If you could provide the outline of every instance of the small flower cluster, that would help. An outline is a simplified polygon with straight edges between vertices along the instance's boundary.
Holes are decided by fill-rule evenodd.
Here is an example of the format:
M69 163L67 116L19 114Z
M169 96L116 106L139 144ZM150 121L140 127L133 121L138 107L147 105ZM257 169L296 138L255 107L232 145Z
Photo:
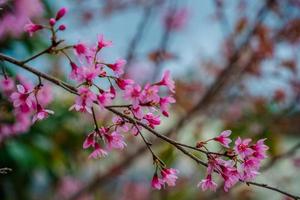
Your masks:
M215 192L217 185L212 178L214 172L220 176L224 181L224 191L226 191L234 185L239 181L249 181L254 179L259 173L258 171L260 167L262 161L266 156L266 152L268 148L264 143L265 139L258 140L255 144L251 144L251 139L241 139L239 136L235 141L234 147L230 148L231 139L228 137L231 135L231 131L227 130L222 132L219 136L209 140L208 141L216 141L226 148L226 152L224 155L216 154L208 154L208 162L207 173L206 178L199 182L198 187L201 187L203 191L209 189ZM203 142L198 146L204 146L207 141ZM222 157L226 157L228 159L222 159Z
M96 44L91 46L82 42L73 46L74 52L80 64L80 66L73 61L70 61L71 71L70 78L76 81L79 85L78 90L79 96L76 97L75 104L70 107L70 110L75 110L81 112L93 114L92 110L94 103L97 103L101 109L111 105L113 100L118 97L123 98L126 102L126 109L125 113L153 128L161 123L159 111L165 116L169 116L168 108L170 104L176 102L172 95L160 96L160 87L168 88L171 94L175 92L175 88L174 81L171 79L169 71L165 71L161 80L153 84L148 83L143 87L131 79L124 79L122 76L124 72L123 68L126 63L125 59L118 59L112 63L105 62L99 58L100 53L103 49L111 46L113 42L104 40L103 35L100 35ZM84 145L84 148L93 147L94 150L90 157L98 157L107 155L107 151L100 147L100 141L105 141L114 148L125 147L124 142L119 129L130 131L136 136L139 130L136 125L130 124L126 120L119 117L114 119L112 127L116 127L116 131L108 133L109 127L97 129L92 133L88 135L86 141L90 145ZM96 80L106 80L109 86L105 88L98 85ZM111 145L112 142L116 145Z
M160 172L161 177L158 176L157 172L157 170L153 176L151 183L152 188L160 190L161 188L167 184L169 186L175 186L177 178L178 178L177 175L179 172L177 169L169 168L162 168Z
M63 24L59 25L57 29L54 29L54 27L59 20L66 14L67 10L66 8L62 8L56 13L56 17L55 18L51 18L49 19L49 23L50 27L48 26L41 25L39 24L35 24L30 21L24 27L24 31L28 33L29 33L30 36L33 36L34 33L43 29L47 29L52 30L55 32L60 31L64 31L66 28L67 27Z
M26 132L34 121L45 119L49 114L53 114L53 111L44 109L52 100L51 89L49 85L39 85L35 87L29 82L22 77L18 76L16 81L9 77L5 76L4 78L0 80L0 87L1 93L6 100L7 100L7 104L6 108L11 108L13 110L8 113L12 113L13 116L9 117L8 115L7 118L13 118L13 120L8 120L2 119L4 122L0 124L0 141L7 137L15 135L21 133ZM7 115L1 114L1 118Z
M61 53L66 56L70 63L71 71L69 77L78 83L77 90L78 96L76 97L75 102L69 109L74 110L79 112L92 114L94 119L96 129L88 135L83 146L85 149L90 147L94 149L89 157L95 158L107 155L107 150L114 149L122 149L126 146L122 132L130 132L134 135L138 135L142 128L135 124L130 123L124 119L119 117L114 117L112 126L106 127L98 127L94 107L96 103L102 109L108 106L112 106L112 101L118 98L122 98L125 102L127 106L122 105L125 114L153 128L161 124L160 113L168 118L169 114L169 105L176 102L172 95L175 91L174 81L171 79L169 71L165 71L161 80L152 84L148 83L143 86L140 85L133 80L123 78L124 71L124 67L127 62L123 59L118 59L113 62L105 62L100 57L100 53L106 48L111 46L112 42L104 39L104 35L99 35L96 43L92 45L82 42L70 46L59 48L55 48L60 44L57 40L56 32L65 29L65 25L60 25L56 30L54 26L67 13L67 8L62 8L56 13L56 17L49 19L49 26L30 23L25 26L25 30L30 36L37 31L44 29L50 30L52 35L52 47L50 52ZM14 94L15 102L20 105L30 107L31 103L32 91L20 90L18 93ZM44 118L53 112L44 109L37 104L38 114L34 117L34 121ZM77 61L73 61L69 55L64 50L72 48ZM109 87L103 87L105 81ZM166 89L160 88L167 88L167 95L161 95L166 93ZM106 147L101 147L106 143ZM100 87L99 82L103 83ZM111 130L114 126L114 131Z
M160 189L165 186L175 186L179 170L167 167L155 154L141 132L144 125L153 129L161 123L161 115L169 117L169 105L176 102L173 96L175 92L175 86L169 71L165 71L160 81L153 83L147 83L143 86L130 79L123 78L126 61L122 59L118 59L113 62L105 62L100 58L100 54L103 49L111 46L112 42L104 39L103 35L99 35L96 43L91 45L81 42L74 45L56 49L59 43L55 32L65 30L65 24L55 28L56 23L66 14L67 10L63 7L57 13L55 18L49 18L49 26L30 23L25 26L25 31L31 35L40 29L49 29L52 34L50 52L61 53L66 56L70 63L70 78L79 85L71 91L78 95L70 109L92 115L95 125L95 129L87 135L83 145L84 149L93 148L89 158L97 158L106 156L112 149L124 149L126 145L123 133L130 132L135 136L140 135L152 154L156 169L151 184L154 189ZM202 142L198 142L196 147L180 144L184 147L190 147L195 150L199 150L207 155L208 160L206 178L199 182L198 186L205 190L209 189L215 191L217 186L213 179L214 173L220 176L224 181L225 192L239 181L248 181L254 179L258 173L262 161L266 156L267 147L264 143L265 139L258 140L254 145L250 139L243 139L239 137L234 141L234 146L230 148L231 138L230 140L231 130L223 131L219 136ZM36 87L19 77L16 82L4 74L4 79L0 80L1 91L4 97L8 97L8 103L12 104L14 119L14 123L0 124L0 140L9 134L23 132L29 128L31 118L32 123L46 118L55 112L44 108L51 102L49 87L43 85L39 76L39 83ZM123 109L121 114L114 116L111 125L98 127L95 104L100 109L107 109L119 113L111 107ZM186 11L180 11L172 17L166 18L166 25L168 29L178 29L183 25ZM219 143L226 149L225 153L209 152L206 145L211 140ZM64 50L73 48L77 62L74 62ZM126 104L120 105L115 105L111 103L119 98Z

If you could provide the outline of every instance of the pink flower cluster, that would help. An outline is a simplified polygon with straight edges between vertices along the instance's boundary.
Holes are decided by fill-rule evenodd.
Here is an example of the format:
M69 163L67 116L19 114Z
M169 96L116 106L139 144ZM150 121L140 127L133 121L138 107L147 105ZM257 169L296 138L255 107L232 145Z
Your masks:
M22 77L18 76L16 81L9 77L5 77L0 80L0 87L1 93L6 100L7 104L6 109L11 107L12 111L8 112L12 115L13 120L7 121L4 114L0 116L1 121L0 128L0 141L6 138L17 134L26 132L35 121L45 119L49 114L53 114L53 111L45 109L43 108L51 102L52 98L50 86L48 85L43 86L41 85L35 87L29 82Z
M177 178L178 178L177 175L179 172L177 169L169 168L163 168L161 171L161 177L159 177L156 171L152 179L151 184L152 188L160 190L161 188L167 184L169 186L175 186Z
M111 46L112 42L104 39L103 35L99 35L96 45L91 45L81 42L73 46L74 53L79 61L77 65L74 61L70 61L71 71L70 78L76 81L79 85L78 90L79 96L76 97L75 102L69 109L92 114L92 110L94 103L98 104L100 109L112 105L112 101L118 98L122 98L127 106L126 110L129 115L155 129L161 122L159 111L165 116L169 116L168 108L170 104L176 102L172 95L175 91L174 81L171 79L169 70L165 72L161 80L153 84L148 83L143 87L131 79L127 79L121 78L124 72L123 68L126 63L124 59L118 59L114 62L108 63L104 61L100 58L100 54L103 49ZM107 155L107 151L102 148L98 140L105 141L109 148L110 147L122 149L125 145L123 138L118 130L111 133L105 132L106 128L101 128L101 130L97 130L87 137L85 144L89 141L88 146L84 144L84 148L93 147L94 150L90 157L95 158ZM113 125L118 129L130 131L136 136L139 131L136 126L129 123L124 119L118 117L118 120L113 120ZM161 96L166 91L160 89L164 87L168 89L171 95ZM99 82L103 83L100 85L107 85L107 87L100 86ZM103 80L108 83L104 84Z
M63 24L59 25L57 29L56 30L53 29L58 20L59 21L65 14L66 14L67 10L66 8L62 8L56 13L56 17L55 18L51 18L49 19L49 23L50 27L38 24L35 24L30 21L26 24L25 23L24 30L25 32L29 33L30 36L33 36L34 33L38 31L46 28L47 29L52 29L56 32L57 31L64 31L66 28L67 27Z
M234 185L239 181L249 181L254 179L259 173L258 171L260 167L262 161L266 156L266 152L268 148L264 143L265 139L260 139L255 143L251 145L251 139L241 139L239 136L235 141L234 147L230 149L229 144L231 143L231 139L229 137L232 132L228 130L222 132L219 136L214 138L208 141L214 140L218 142L222 145L227 148L227 152L223 156L216 154L209 154L208 159L208 165L206 178L199 182L198 187L201 187L203 191L209 189L215 192L217 185L213 180L213 174L214 172L220 176L224 181L224 191L226 191ZM228 159L223 159L222 157L226 157Z

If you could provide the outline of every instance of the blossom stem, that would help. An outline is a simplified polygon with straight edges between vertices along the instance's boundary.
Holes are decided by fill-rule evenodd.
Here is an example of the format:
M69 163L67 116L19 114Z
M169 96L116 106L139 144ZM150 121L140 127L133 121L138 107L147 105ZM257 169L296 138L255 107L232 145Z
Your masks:
M92 114L95 125L97 132L99 129L99 127L97 121L95 111L93 106L91 109L92 110Z

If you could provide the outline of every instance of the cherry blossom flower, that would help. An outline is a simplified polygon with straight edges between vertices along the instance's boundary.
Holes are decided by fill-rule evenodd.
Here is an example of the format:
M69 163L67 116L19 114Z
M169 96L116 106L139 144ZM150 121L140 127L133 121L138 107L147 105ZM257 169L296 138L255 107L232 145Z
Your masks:
M122 59L118 59L115 63L111 64L107 64L108 67L113 70L116 75L119 76L123 74L124 73L123 68L126 63L126 60Z
M88 149L86 148L93 147L95 144L95 136L97 135L97 131L92 131L94 132L89 133L85 140L83 144L83 149Z
M79 68L74 62L70 62L71 69L70 78L74 80L78 80L78 78L80 71L79 73Z
M95 143L94 146L94 150L89 156L89 158L94 158L94 159L107 156L107 151L106 151L100 147L101 146L97 143Z
M216 191L217 184L212 180L212 175L210 174L208 174L206 178L199 182L197 186L200 187L201 187L202 190L205 191L209 189L213 191Z
M100 107L103 108L109 104L110 104L113 96L111 93L107 92L102 92L104 93L101 93L97 95L97 102L98 102Z
M159 105L160 103L160 108L162 112L163 115L167 117L169 116L168 108L171 103L175 103L177 101L171 96L166 96L168 97L164 97L160 98Z
M269 148L268 146L264 144L264 141L267 139L261 139L257 141L256 144L252 145L251 147L252 151L253 149L254 151L252 155L253 156L256 158L261 160L266 158L267 156L266 157L266 152Z
M151 127L153 128L158 125L160 124L160 117L158 116L156 116L152 113L147 113L143 118L144 120L142 121L146 120L147 124Z
M116 83L121 90L125 90L126 86L134 84L134 81L130 79L124 79L118 78L116 81Z
M93 106L93 102L96 100L96 96L90 89L85 87L82 87L78 89L79 96L76 97L75 104L71 106L69 110L71 110L75 109L76 111L92 113L91 107Z
M5 38L4 36L8 35L14 37L19 37L24 31L24 26L27 22L28 24L28 19L36 18L40 17L43 13L43 5L41 1L39 0L26 0L10 1L10 2L6 0L0 0L0 6L4 8L4 5L1 4L5 3L4 4L8 3L9 5L9 9L4 9L8 12L1 12L0 29L0 40ZM9 12L12 11L14 12Z
M75 51L75 54L78 55L87 55L89 50L86 44L82 43L79 43L73 46L73 47Z
M175 84L173 80L171 79L170 75L170 71L168 70L166 70L163 75L162 80L160 82L156 83L156 85L160 85L168 87L169 90L173 93L175 93Z
M175 186L175 183L178 177L177 178L177 174L180 172L176 169L171 168L169 169L166 168L161 171L162 179L164 182L165 183L169 184L167 185L170 186Z
M37 111L35 115L33 116L32 123L36 123L34 122L42 120L48 117L50 113L51 114L54 114L54 111L42 108L40 104L37 104Z
M158 174L154 174L153 178L152 179L151 184L152 188L160 190L161 188L164 184L164 183L163 179L160 178L156 175Z
M126 145L125 140L124 142L124 137L120 134L117 132L115 131L110 134L106 134L104 135L108 143L108 148L111 149L113 148L118 149L123 149Z
M128 132L129 130L128 123L125 122L121 117L117 116L114 116L112 120L115 125L116 125L117 129L117 131Z
M223 131L220 135L220 136L215 137L214 140L218 142L224 146L224 147L229 148L229 144L230 144L232 140L228 138L231 134L231 131L230 130L227 130Z
M159 103L160 99L159 95L158 94L159 89L157 85L154 85L146 84L142 92L140 97L140 101L143 103Z
M101 69L99 68L97 68L93 66L88 66L90 67L81 67L77 69L79 69L77 73L78 73L78 81L80 81L84 82L84 81L91 85L96 77L98 77L101 73Z
M249 144L251 141L251 139L246 139L242 140L239 136L238 138L235 142L235 146L234 149L243 159L246 156L251 155L254 151L250 148Z
M25 89L23 85L19 84L17 86L17 92L13 92L11 95L11 99L13 102L14 107L22 107L26 110L31 108L33 104L33 99L31 93Z
M124 93L124 97L126 100L130 100L135 108L136 107L139 105L139 100L141 93L141 87L137 84L133 85L130 85L126 86Z
M13 90L15 86L15 83L13 79L8 77L7 78L1 79L0 82L0 86L1 90L5 92L9 92Z
M25 23L24 30L25 32L29 33L30 36L33 36L33 32L34 33L44 28L42 25L36 24L35 24L30 21L30 23L29 21L26 25Z
M98 36L98 49L101 49L105 47L110 47L112 45L112 41L105 41L104 38L103 34L99 35Z

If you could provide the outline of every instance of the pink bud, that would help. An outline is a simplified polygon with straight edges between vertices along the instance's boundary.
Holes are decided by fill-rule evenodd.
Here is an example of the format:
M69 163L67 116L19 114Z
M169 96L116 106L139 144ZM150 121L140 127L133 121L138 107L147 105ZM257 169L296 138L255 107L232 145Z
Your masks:
M54 26L56 22L56 20L54 18L50 18L49 22L50 26Z
M57 12L56 16L56 20L59 20L66 14L67 10L66 8L62 8Z
M61 25L57 28L61 31L64 31L66 28L66 26L62 24L63 25Z
M40 30L44 28L43 27L42 25L34 24L31 22L27 23L24 27L24 31L28 33L29 33L30 36L32 36L35 32Z

